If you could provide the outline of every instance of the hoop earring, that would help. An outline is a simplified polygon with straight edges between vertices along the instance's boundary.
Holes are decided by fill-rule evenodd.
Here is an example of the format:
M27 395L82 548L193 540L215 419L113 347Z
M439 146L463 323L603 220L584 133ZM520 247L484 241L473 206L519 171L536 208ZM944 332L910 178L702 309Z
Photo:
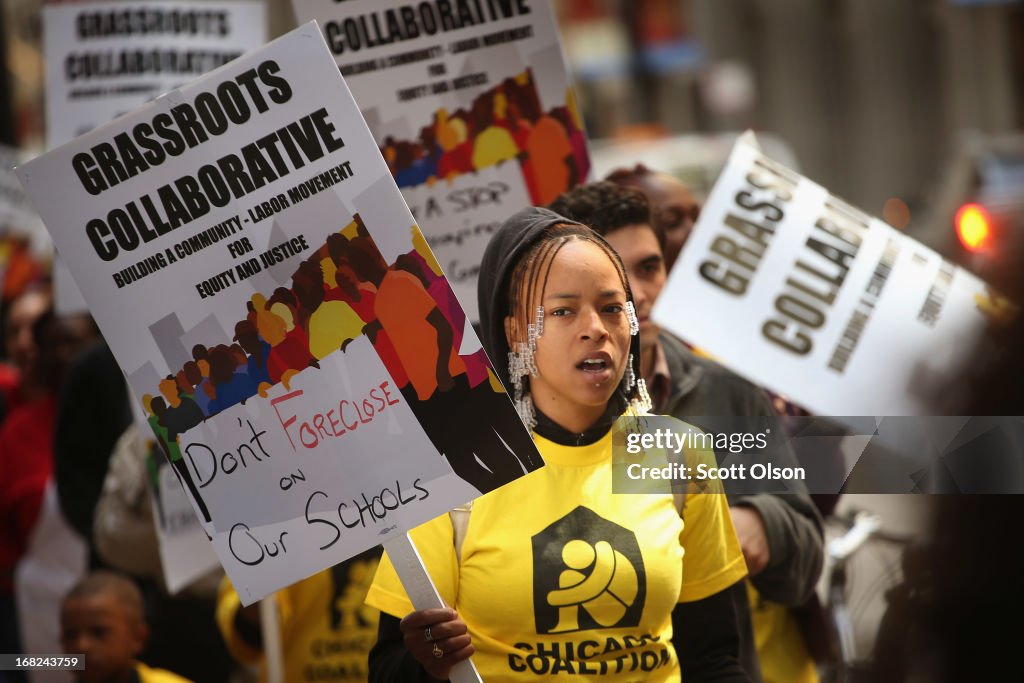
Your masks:
M635 337L639 332L639 323L634 304L632 301L627 301L625 305L625 309L630 328L630 335Z

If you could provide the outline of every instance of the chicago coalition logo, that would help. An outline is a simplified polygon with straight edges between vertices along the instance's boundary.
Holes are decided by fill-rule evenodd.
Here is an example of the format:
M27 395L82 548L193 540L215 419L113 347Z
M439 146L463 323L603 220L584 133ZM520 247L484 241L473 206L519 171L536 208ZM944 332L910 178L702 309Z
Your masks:
M637 627L640 622L646 595L646 575L640 548L633 532L598 515L590 509L581 506L532 537L534 585L533 598L537 634L557 634L599 629Z

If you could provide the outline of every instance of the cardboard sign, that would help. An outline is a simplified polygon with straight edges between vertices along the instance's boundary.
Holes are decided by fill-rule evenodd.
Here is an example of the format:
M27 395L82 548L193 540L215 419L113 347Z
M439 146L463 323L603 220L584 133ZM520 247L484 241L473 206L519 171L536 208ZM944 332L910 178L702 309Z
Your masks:
M231 580L247 603L374 546L543 464L481 349L464 314L427 246L315 24L310 22L273 43L17 169L131 385L149 411L147 416Z
M738 143L714 188L653 312L655 321L754 382L783 395L817 414L834 416L941 415L939 403L955 385L990 319L1005 314L1009 307L974 276L891 227L853 207L815 183L766 157L746 135Z
M341 70L353 92L400 188L470 317L478 319L476 285L481 257L492 233L514 212L527 205L546 205L564 191L588 178L590 163L582 123L575 106L550 3L545 0L514 0L498 2L427 2L411 4L397 0L294 0L293 6L300 21L317 19Z

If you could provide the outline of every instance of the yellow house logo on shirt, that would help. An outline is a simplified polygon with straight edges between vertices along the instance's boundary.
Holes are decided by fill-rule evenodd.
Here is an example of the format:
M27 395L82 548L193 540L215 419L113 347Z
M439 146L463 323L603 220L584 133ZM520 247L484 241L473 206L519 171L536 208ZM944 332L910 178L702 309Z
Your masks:
M646 595L646 575L639 545L633 532L598 515L591 510L580 506L533 537L534 605L537 634L557 634L608 628L637 627L640 622Z

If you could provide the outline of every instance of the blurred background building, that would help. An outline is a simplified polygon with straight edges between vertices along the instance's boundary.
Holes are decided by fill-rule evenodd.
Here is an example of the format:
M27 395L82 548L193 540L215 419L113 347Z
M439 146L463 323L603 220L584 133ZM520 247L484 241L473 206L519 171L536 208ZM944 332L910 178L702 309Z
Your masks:
M911 229L918 228L950 163L963 150L963 131L1001 136L1024 128L1024 3L1014 0L552 0L563 28L564 42L592 139L633 137L657 132L679 134L753 129L775 132L791 147L803 173L876 215L882 215L888 203L893 223L909 210ZM3 0L0 27L7 68L0 78L0 140L37 151L42 145L43 70L39 10L44 0ZM272 36L294 26L289 1L268 2Z

